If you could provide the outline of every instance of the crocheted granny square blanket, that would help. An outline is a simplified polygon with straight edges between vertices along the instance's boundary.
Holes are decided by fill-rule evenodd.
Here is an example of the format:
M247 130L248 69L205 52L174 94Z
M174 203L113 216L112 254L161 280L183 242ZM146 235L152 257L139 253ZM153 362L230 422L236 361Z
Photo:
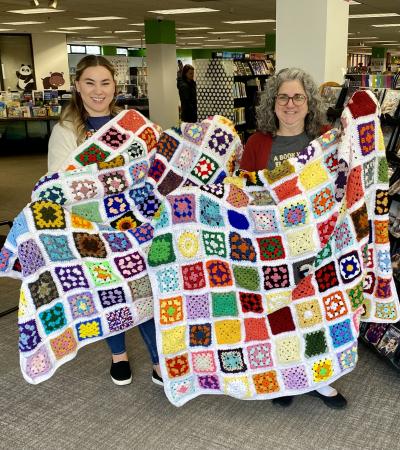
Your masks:
M224 394L243 399L265 399L307 392L328 384L354 369L357 361L357 341L360 321L387 322L399 320L399 305L392 277L388 235L388 175L384 144L375 99L367 92L357 92L342 115L342 131L332 130L316 139L294 159L288 160L274 170L239 174L238 178L194 188L179 188L167 196L155 223L155 231L147 259L154 299L154 316L165 392L172 403L178 406L201 394Z
M41 178L34 188L32 200L16 218L0 255L0 275L22 279L18 316L20 363L23 375L28 382L35 384L48 379L60 365L74 358L79 348L90 343L124 331L153 317L152 289L147 272L147 248L153 238L154 229L151 221L167 194L179 186L218 182L231 172L236 158L240 156L242 147L231 122L220 115L197 124L185 124L162 133L161 129L136 111L130 110L121 113L103 127L75 151L64 169ZM190 212L183 202L176 210L190 219Z

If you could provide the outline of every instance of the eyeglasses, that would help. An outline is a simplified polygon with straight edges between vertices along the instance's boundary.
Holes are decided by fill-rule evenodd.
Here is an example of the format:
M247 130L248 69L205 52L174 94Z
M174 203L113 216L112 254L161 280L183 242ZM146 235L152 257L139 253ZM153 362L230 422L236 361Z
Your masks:
M293 96L289 96L286 94L278 94L276 97L276 102L281 106L286 106L289 102L289 100L293 100L292 101L295 106L300 106L304 104L307 99L308 98L304 95L300 94L296 94Z

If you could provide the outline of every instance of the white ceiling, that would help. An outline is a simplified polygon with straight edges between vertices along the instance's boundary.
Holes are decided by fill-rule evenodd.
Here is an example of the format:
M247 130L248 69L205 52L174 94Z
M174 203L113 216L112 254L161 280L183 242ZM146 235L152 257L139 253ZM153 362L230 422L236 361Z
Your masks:
M67 35L68 42L79 42L138 47L144 42L144 30L143 26L129 24L143 23L144 19L153 19L160 17L176 21L176 28L208 26L213 30L177 31L177 48L218 48L232 46L239 48L264 46L265 33L274 33L275 23L244 24L238 25L222 23L229 20L275 19L275 0L168 0L168 2L160 0L96 0L58 0L58 9L62 9L66 12L23 15L6 11L32 8L30 0L0 0L0 28L12 29L3 33L40 33L58 30L62 27L91 26L99 28L78 31ZM400 0L356 0L361 3L350 7L350 14L385 13L398 13L399 17L393 17L366 19L349 19L349 38L358 38L349 40L349 47L362 45L361 49L372 45L366 41L389 40L391 45L386 47L400 51L400 26L385 28L374 28L374 24L400 23ZM218 12L161 16L160 14L150 13L152 9L204 7L220 10ZM77 20L77 18L109 15L122 17L125 19L91 22ZM45 23L32 25L4 25L3 22L12 22L33 20ZM208 34L209 31L219 32L230 31L240 31L240 34ZM48 7L48 0L39 0L41 7ZM386 46L386 43L377 43L373 46ZM361 39L364 37L376 37L377 39ZM205 39L193 39L193 37L205 37ZM126 30L137 30L128 34Z

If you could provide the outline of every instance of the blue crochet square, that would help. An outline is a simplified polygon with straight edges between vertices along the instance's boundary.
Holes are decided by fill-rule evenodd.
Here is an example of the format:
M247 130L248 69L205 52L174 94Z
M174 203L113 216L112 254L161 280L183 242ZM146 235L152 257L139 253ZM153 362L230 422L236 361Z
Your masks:
M378 250L377 255L379 271L384 272L382 273L386 275L390 274L391 270L391 261L390 254L389 250Z
M37 345L41 342L41 338L38 331L37 325L34 319L33 319L23 323L18 323L19 333L19 350L22 352L27 352L32 350L37 347Z
M43 200L49 200L61 205L65 203L66 203L67 199L63 191L61 186L54 185L44 190L39 193L39 198Z
M345 344L353 341L354 338L351 327L350 319L346 319L345 321L329 326L330 335L332 339L333 345L336 348L340 347Z
M179 275L177 267L170 267L157 271L156 273L159 289L161 293L167 293L179 290L181 289L179 279Z
M113 253L114 252L123 252L132 248L132 245L125 233L121 232L115 232L113 233L103 233L103 237L107 242Z
M42 234L40 235L40 239L51 261L69 261L75 258L73 251L69 248L68 236L64 235L59 236Z
M104 202L105 209L108 217L115 217L125 213L130 210L130 205L126 199L124 194L115 194L117 195L112 195L105 197Z
M135 238L139 244L141 244L150 241L153 237L154 233L154 229L153 226L148 223L145 223L132 230L128 230L128 232L132 234Z
M138 211L145 217L150 219L154 217L155 214L158 210L161 204L161 199L160 201L152 191L151 193L149 193L145 201L141 202L137 206Z
M222 214L221 216L220 208L218 203L205 196L201 195L200 198L200 222L205 225L213 227L224 227L224 220Z
M42 323L45 333L48 335L64 327L67 323L63 303L59 302L55 304L55 305L48 309L39 313L39 317Z
M23 234L30 231L23 211L18 214L18 216L13 220L13 225L9 234L7 237L7 239L12 245L16 247L17 246L16 239L18 236Z

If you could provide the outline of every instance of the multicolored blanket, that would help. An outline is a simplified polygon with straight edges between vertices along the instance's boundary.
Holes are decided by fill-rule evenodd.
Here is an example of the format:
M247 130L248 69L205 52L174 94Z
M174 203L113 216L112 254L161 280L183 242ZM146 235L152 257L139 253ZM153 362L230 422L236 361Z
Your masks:
M242 399L268 399L284 395L302 394L330 383L354 369L357 359L357 341L360 321L387 322L399 320L399 305L392 277L388 235L388 168L375 98L367 92L357 92L342 114L342 131L333 130L313 141L297 158L286 161L273 171L239 173L238 178L194 188L181 187L168 195L155 222L155 231L147 259L154 300L154 313L165 391L170 401L178 407L200 394L226 394Z
M223 180L235 165L235 158L240 158L242 147L231 122L220 116L208 119L199 124L185 124L162 133L159 127L134 110L122 112L78 148L64 170L43 177L35 186L31 201L17 217L0 255L0 275L22 279L18 318L20 361L22 373L28 382L36 384L49 378L61 364L74 358L79 348L94 341L120 333L153 317L152 290L147 272L146 249L151 242L154 231L151 221L167 194L180 185L199 185Z

